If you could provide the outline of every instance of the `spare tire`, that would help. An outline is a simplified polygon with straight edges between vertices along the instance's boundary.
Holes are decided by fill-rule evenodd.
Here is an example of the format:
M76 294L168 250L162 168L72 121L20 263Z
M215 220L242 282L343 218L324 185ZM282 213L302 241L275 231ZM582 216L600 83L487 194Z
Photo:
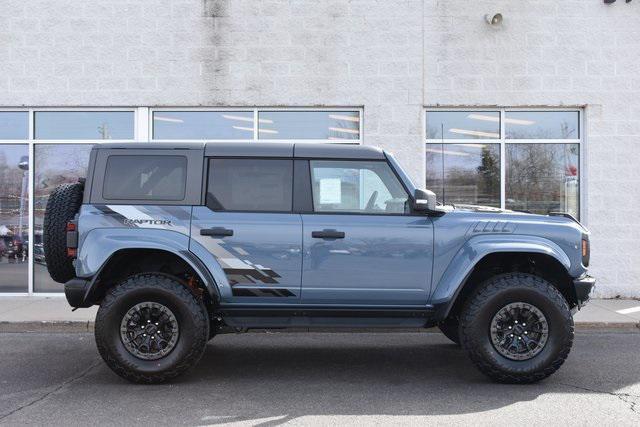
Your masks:
M66 227L68 222L74 219L81 206L84 186L81 182L72 184L63 184L57 187L48 198L44 217L43 232L43 241L46 265L51 278L57 282L64 283L75 277L75 271L71 258L67 256Z

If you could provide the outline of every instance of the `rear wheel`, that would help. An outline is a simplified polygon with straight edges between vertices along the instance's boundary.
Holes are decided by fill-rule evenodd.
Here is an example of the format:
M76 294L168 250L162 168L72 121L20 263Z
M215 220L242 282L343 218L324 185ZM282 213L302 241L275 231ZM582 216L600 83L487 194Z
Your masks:
M570 351L573 342L574 328L572 316L566 301L555 286L539 277L528 274L513 273L496 276L486 281L467 301L461 313L460 339L462 346L468 353L474 364L485 374L496 381L510 383L529 383L541 380L555 372L563 363Z
M84 186L81 182L73 184L64 184L57 187L49 196L46 207L43 226L43 241L46 265L49 273L53 280L60 283L64 283L75 277L75 270L71 259L67 254L66 229L67 223L73 219L81 206Z
M180 375L199 361L203 355L209 336L209 322L206 308L200 299L174 277L157 273L147 273L132 276L109 291L101 304L96 318L95 335L98 349L103 359L114 372L130 381L140 383L160 383Z

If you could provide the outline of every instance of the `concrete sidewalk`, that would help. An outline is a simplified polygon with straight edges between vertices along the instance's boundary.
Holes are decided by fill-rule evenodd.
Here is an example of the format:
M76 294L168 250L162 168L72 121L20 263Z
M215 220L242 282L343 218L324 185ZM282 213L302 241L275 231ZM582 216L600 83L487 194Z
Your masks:
M0 332L83 332L92 331L97 308L80 309L72 312L64 297L0 297ZM591 301L580 311L575 316L576 329L616 329L640 332L640 301L634 300L608 299L596 299Z

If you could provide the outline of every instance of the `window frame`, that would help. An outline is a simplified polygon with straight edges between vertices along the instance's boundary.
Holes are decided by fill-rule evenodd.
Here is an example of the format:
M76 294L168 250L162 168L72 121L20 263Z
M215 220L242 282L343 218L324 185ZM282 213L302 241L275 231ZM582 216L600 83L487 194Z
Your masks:
M101 149L97 151L90 191L90 203L96 204L117 205L179 205L183 206L200 205L202 201L201 197L202 159L202 150L192 150L184 149L176 150L136 148L127 150L113 149ZM137 156L135 155L154 156L185 157L187 162L185 194L183 199L179 200L133 199L105 199L103 196L104 181L107 163L110 157L115 156Z
M213 212L226 213L248 213L271 214L298 214L295 209L295 204L296 198L295 191L296 187L295 183L296 179L295 166L295 158L291 157L248 156L205 156L204 159L206 170L204 174L204 180L202 196L202 205ZM214 209L207 204L207 194L208 194L210 179L209 181L213 160L270 160L291 161L291 207L289 211L255 210L231 210L227 209L219 210Z
M335 106L331 107L232 107L159 107L149 108L147 112L148 116L146 134L150 142L176 142L183 141L206 142L248 142L265 143L278 142L313 143L352 144L362 144L364 127L363 123L364 115L363 107L343 106ZM359 135L358 139L279 139L259 139L259 131L258 112L278 111L293 112L297 111L306 112L319 112L342 111L357 112L359 117ZM242 139L153 139L153 116L155 112L190 112L188 111L201 112L253 112L253 133L250 137Z
M585 111L584 106L550 107L470 107L458 106L452 107L425 107L422 118L422 133L425 150L428 144L499 144L500 148L500 207L505 210L506 202L506 144L579 144L579 169L578 204L579 220L587 226L586 180L587 172L585 167L587 163L586 158ZM500 139L481 138L473 139L427 139L427 113L432 112L447 112L445 111L467 112L472 113L493 112L500 111ZM555 112L578 112L578 132L579 138L563 139L506 139L506 112ZM426 150L423 151L423 184L426 179Z

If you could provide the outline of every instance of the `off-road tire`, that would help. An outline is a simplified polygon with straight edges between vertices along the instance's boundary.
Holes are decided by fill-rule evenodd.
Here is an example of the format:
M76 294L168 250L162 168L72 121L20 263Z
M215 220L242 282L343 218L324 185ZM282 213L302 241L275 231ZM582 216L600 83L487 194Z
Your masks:
M554 373L564 362L568 355L572 346L574 334L574 324L568 304L558 289L544 279L530 274L509 273L495 276L484 282L467 300L461 314L460 340L462 346L467 352L471 360L481 372L496 381L506 383L532 383L543 379ZM503 306L514 302L522 302L533 305L545 315L548 326L548 339L540 352L528 360L512 360L500 354L492 343L490 333L490 324L493 317Z
M44 218L43 229L43 240L46 264L49 273L52 279L59 283L64 283L75 277L75 272L71 258L67 256L66 227L68 222L73 219L81 206L84 187L82 183L76 183L74 184L63 184L57 187L50 195L47 202Z
M460 345L460 336L459 331L460 323L458 317L449 317L437 325L440 330L449 340L458 345Z
M131 276L108 291L99 308L95 323L95 337L99 353L107 364L115 373L132 382L150 384L161 383L176 377L195 365L203 356L209 336L209 323L207 311L201 299L174 277L159 273L144 273ZM120 331L121 322L128 310L142 302L157 302L169 308L175 316L179 327L179 336L174 348L162 358L154 360L145 360L137 357L127 350L121 338Z

